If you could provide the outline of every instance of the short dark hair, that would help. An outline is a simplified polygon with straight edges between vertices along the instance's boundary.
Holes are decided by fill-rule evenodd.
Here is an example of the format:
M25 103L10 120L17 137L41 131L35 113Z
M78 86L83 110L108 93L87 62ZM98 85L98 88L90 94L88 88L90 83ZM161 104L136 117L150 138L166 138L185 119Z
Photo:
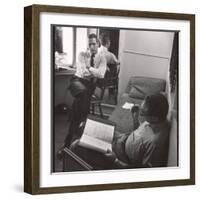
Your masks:
M159 94L154 94L148 95L146 96L144 101L145 113L147 116L151 116L157 118L159 122L160 121L164 121L166 119L168 112L169 106L167 98L162 94L158 93Z
M109 38L108 34L102 34L101 37L101 42L103 46L104 46L110 42L110 36Z
M92 33L90 34L89 34L88 38L90 39L95 38L98 43L98 39L96 34Z

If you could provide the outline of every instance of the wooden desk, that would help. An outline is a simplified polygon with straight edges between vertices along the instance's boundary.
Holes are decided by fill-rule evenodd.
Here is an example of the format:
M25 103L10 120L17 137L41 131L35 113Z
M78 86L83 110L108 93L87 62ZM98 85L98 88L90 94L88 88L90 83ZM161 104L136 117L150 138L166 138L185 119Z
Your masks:
M55 71L54 76L54 105L57 106L61 104L65 104L70 107L71 107L73 99L73 98L69 90L68 89L70 82L70 81L72 77L75 73L75 70L73 69L69 70L61 70Z

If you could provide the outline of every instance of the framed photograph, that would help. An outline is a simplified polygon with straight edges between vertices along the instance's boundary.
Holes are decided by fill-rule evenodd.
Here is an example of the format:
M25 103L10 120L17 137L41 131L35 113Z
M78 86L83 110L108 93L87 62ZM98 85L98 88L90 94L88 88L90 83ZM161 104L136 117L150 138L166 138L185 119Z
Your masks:
M41 5L34 5L24 8L24 94L24 191L31 194L91 191L151 187L186 185L195 184L195 16L191 14L151 12L72 7Z

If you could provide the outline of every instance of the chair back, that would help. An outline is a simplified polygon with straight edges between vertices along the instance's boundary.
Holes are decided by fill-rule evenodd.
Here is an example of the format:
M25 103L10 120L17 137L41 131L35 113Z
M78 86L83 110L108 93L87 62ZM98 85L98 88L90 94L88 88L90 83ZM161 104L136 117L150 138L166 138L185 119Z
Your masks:
M170 118L171 124L171 128L169 136L169 146L168 157L168 161L167 166L178 166L178 136L177 119L177 113L176 111L172 111L171 116L171 120Z
M96 86L101 89L99 97L100 100L103 100L104 95L105 91L106 88L110 90L113 90L114 94L115 105L116 103L117 105L118 88L119 78L120 66L115 64L109 64L108 67L107 72L106 70L105 77L103 79L99 79L97 80L97 84Z
M108 66L108 70L106 72L104 80L105 78L105 84L108 88L109 87L111 86L116 87L116 84L118 87L118 83L120 68L120 66L115 64L109 64Z

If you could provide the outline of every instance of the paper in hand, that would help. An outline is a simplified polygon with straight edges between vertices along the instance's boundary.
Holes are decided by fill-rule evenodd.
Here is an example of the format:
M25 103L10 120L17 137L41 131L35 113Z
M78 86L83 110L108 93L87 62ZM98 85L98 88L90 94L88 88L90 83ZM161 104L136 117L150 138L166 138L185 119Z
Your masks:
M131 108L135 105L132 103L126 102L122 107L123 109L127 109L131 110Z

